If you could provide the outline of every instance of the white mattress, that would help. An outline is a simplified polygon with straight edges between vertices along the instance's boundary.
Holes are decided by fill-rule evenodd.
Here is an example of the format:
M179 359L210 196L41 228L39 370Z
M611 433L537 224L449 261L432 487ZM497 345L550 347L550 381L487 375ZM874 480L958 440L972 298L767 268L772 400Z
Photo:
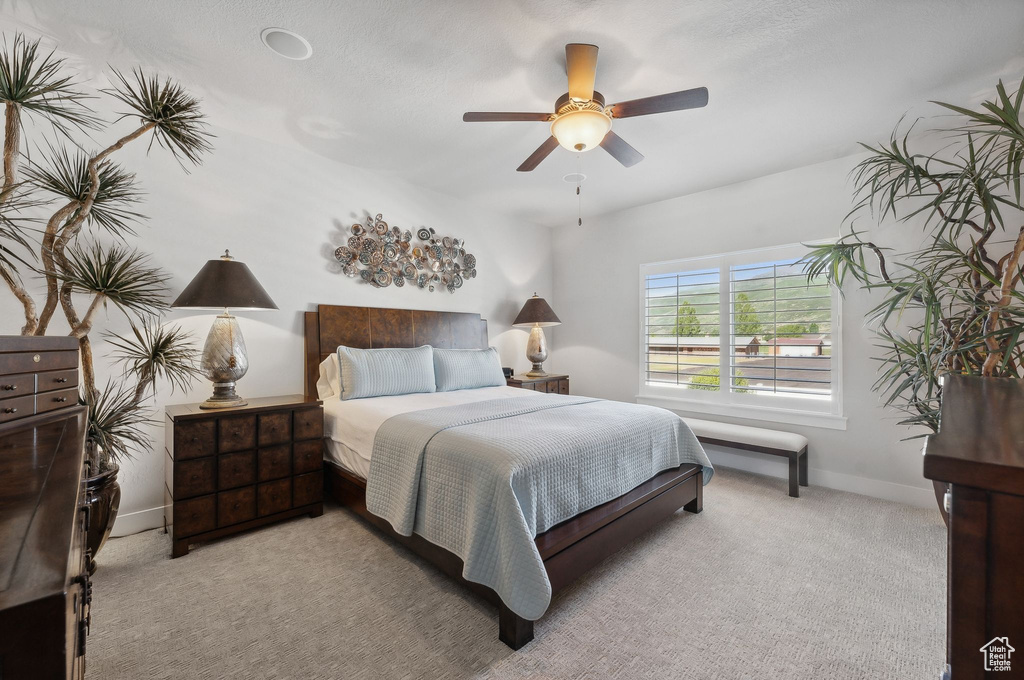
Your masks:
M337 395L324 400L325 432L329 460L366 480L368 475L375 436L378 429L387 419L403 413L501 398L514 397L529 398L538 395L534 391L504 386L445 392L423 393L355 399L342 401Z

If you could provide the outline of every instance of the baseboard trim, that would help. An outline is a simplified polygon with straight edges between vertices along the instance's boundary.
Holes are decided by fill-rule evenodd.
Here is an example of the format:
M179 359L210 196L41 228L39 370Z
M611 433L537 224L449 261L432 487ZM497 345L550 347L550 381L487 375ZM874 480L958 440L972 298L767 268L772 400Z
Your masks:
M917 507L936 509L936 503L933 490L929 488L918 487L809 467L808 476L810 485L828 488L906 504ZM788 461L771 457L762 457L721 447L708 445L704 447L713 465L737 469L763 475L788 479Z
M111 532L112 537L126 536L164 526L164 513L165 505L129 513L119 513Z

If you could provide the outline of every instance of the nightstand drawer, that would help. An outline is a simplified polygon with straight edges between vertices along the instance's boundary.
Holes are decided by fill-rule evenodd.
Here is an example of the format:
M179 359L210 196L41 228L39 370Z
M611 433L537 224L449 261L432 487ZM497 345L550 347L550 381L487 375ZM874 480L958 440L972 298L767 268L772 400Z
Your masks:
M258 419L259 425L259 431L258 442L260 447L284 443L291 440L291 411L285 411L274 413L260 414Z
M557 393L559 390L558 380L550 380L544 383L544 390L548 393Z
M299 507L321 502L323 498L323 472L319 471L311 473L298 475L293 479L293 498L295 507Z
M249 486L224 492L217 493L218 511L217 527L223 527L251 520L256 518L256 490L254 486Z
M258 478L260 482L289 476L290 472L291 445L286 444L277 446L258 449Z
M293 461L294 473L298 474L322 469L323 453L323 443L321 439L297 442L293 445Z
M215 462L213 457L195 459L179 461L174 464L173 475L173 495L175 499L182 499L209 494L216 491Z
M77 349L66 351L13 352L0 355L0 374L11 374L66 369L77 369L79 361Z
M216 452L215 421L211 419L184 422L175 424L173 434L173 457L176 461L181 460L206 456L211 456Z
M256 448L256 417L251 415L221 417L219 421L219 452L223 453Z
M294 411L294 440L319 439L323 437L323 413L321 408L308 408Z
M569 383L568 379L558 380L558 394L569 394Z
M287 478L276 481L259 484L257 488L257 503L258 515L262 517L287 510L291 507L291 478Z
M252 451L245 451L218 455L218 484L220 490L229 489L256 483L256 454Z
M216 495L209 495L181 501L174 499L173 518L174 534L176 538L198 534L215 529L216 501Z

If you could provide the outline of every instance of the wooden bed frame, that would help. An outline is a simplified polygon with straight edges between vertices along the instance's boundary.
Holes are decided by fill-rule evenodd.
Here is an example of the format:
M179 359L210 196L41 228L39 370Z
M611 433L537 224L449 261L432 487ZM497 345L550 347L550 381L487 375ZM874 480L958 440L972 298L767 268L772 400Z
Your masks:
M694 513L701 513L703 496L701 465L685 464L678 468L661 472L622 496L585 512L537 536L536 544L545 566L554 594L565 588L588 570L681 508ZM327 305L318 305L318 311L304 313L305 355L305 389L307 395L315 395L320 363L340 345L362 348L412 347L428 344L436 347L469 349L488 347L487 324L478 314ZM464 579L462 561L458 556L414 534L408 537L397 534L387 521L368 512L365 503L365 481L325 458L325 488L328 494L381 531L496 605L499 610L499 639L513 649L518 649L533 639L533 622L520 617L507 608L491 588Z

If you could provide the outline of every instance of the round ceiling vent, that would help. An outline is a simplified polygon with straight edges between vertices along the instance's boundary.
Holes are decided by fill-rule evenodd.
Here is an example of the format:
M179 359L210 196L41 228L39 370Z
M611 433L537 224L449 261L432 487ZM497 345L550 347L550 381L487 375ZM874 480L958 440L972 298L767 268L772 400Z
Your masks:
M266 28L261 33L261 39L266 46L279 55L288 59L297 60L306 60L312 55L312 47L306 39L294 32L281 28Z
M586 175L581 173L570 173L563 176L563 181L573 184L581 183L586 180Z

